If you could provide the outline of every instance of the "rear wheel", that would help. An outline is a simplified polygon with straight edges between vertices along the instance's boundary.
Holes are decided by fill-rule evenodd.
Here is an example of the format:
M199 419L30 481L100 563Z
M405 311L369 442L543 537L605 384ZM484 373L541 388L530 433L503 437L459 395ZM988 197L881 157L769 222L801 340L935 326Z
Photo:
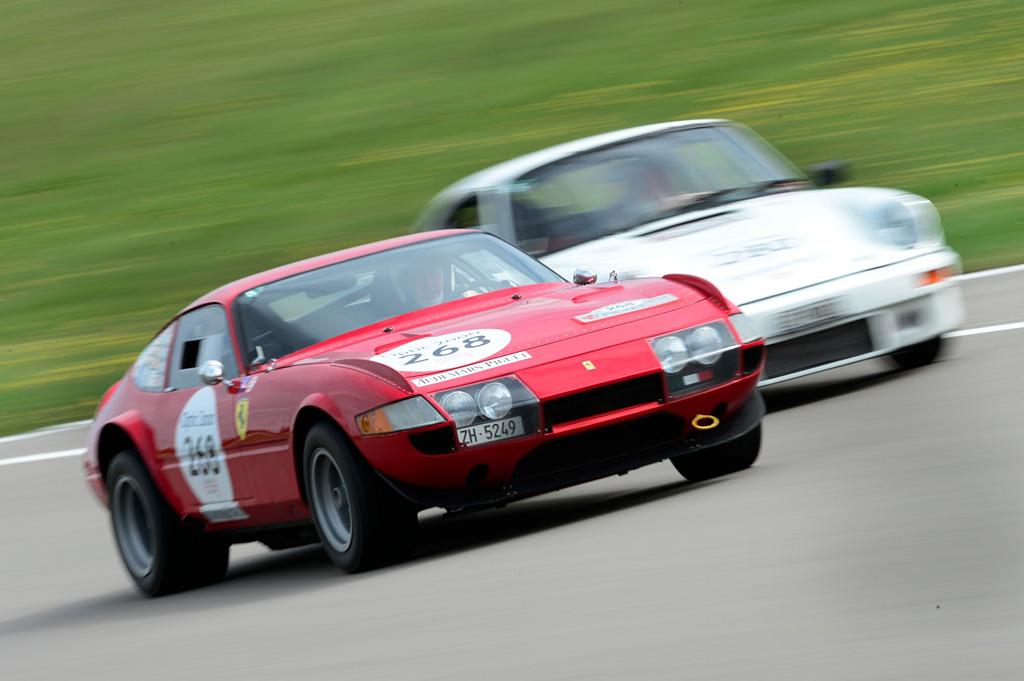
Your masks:
M690 482L699 482L748 468L758 459L761 442L761 424L759 423L754 429L736 439L696 452L670 459L672 463L680 474Z
M139 590L147 596L159 596L219 581L226 573L228 561L228 544L198 535L182 524L159 492L137 454L130 449L115 455L108 469L106 478L113 530L122 561Z
M333 424L319 423L311 429L305 441L303 463L307 494L314 525L328 555L334 563L347 572L358 572L381 566L408 557L412 550L416 527L416 512L375 474L366 461L354 451Z
M936 337L929 340L903 348L891 354L890 358L898 368L906 370L922 367L934 361L938 356L942 347L942 337Z

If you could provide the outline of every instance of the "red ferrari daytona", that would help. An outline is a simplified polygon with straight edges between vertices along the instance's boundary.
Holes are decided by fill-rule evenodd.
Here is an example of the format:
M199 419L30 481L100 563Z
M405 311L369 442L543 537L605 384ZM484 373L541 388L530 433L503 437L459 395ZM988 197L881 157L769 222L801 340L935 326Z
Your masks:
M111 512L113 531L124 564L141 593L153 596L211 583L225 577L230 543L261 541L273 549L320 541L331 559L346 572L363 570L405 558L412 553L418 511L431 507L455 510L489 507L669 459L684 477L695 482L750 467L759 453L764 404L755 388L763 361L763 341L741 312L704 279L682 275L594 284L595 275L581 270L572 284L498 237L475 231L451 230L400 237L302 261L227 284L190 304L157 334L126 373L102 398L91 429L85 461L88 482Z

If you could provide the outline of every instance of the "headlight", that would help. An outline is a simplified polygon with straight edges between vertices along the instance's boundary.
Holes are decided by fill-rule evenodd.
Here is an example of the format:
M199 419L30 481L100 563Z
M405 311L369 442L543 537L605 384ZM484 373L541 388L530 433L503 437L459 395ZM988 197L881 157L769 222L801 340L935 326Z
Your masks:
M540 415L539 400L516 376L512 375L436 393L430 395L455 422L458 442L465 447L532 434L540 428Z
M915 246L941 242L941 226L938 213L931 202L921 197L908 194L893 197L885 202L877 219L876 235L882 242L900 248L910 248Z
M679 336L673 335L657 338L653 344L653 348L662 366L663 370L667 373L677 373L684 367L689 358L686 347L683 341Z
M722 320L709 323L647 340L665 373L666 391L671 399L733 379L739 368L739 346L731 330Z
M510 391L504 384L497 382L485 384L477 394L477 405L482 415L491 420L498 420L506 417L512 408L512 397Z
M477 413L476 403L470 395L462 391L452 391L444 396L440 403L441 408L445 410L455 422L457 427L463 427L471 424L476 417Z
M710 366L716 363L719 359L725 346L721 333L712 326L704 326L695 330L688 338L689 349L693 356L694 361L705 366Z
M445 422L445 419L430 402L420 395L383 406L360 415L356 419L357 425L362 435L370 435L387 433L418 428Z

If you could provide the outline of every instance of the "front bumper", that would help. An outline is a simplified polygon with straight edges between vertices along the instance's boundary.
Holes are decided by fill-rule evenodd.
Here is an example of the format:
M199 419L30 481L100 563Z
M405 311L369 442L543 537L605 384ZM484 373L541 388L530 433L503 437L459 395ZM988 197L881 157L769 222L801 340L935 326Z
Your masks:
M766 364L758 385L764 386L875 357L890 354L900 349L934 338L959 326L966 315L962 295L956 280L948 279L936 283L922 284L923 274L938 270L960 272L960 258L952 251L945 249L916 258L855 274L740 306L744 313L758 326L766 340ZM785 328L784 323L792 321L794 312L829 303L841 309L841 313L796 329Z
M518 462L509 482L454 489L427 488L408 484L380 474L397 491L412 502L428 507L439 507L455 510L500 506L512 501L622 473L670 458L687 455L739 438L756 428L765 414L765 405L760 393L754 391L739 410L713 430L699 430L687 426L683 420L668 414L655 414L646 418L660 420L657 424L639 419L590 430L537 447ZM678 435L671 441L657 441L659 437L671 436L674 426ZM649 428L656 430L654 435L642 436Z

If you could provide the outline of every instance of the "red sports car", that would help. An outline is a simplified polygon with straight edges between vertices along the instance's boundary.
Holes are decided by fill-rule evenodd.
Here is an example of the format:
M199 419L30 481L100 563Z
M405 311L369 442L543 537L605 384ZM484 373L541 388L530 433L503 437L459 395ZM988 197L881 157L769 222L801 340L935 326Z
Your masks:
M122 561L141 592L155 596L220 580L226 574L229 544L256 540L276 549L320 540L331 559L345 571L359 571L400 559L412 552L418 510L435 506L451 510L487 507L637 468L668 458L689 481L701 480L749 467L757 458L764 405L755 388L763 361L763 342L747 319L706 280L682 275L592 285L594 275L582 271L572 285L520 250L489 234L455 229L408 236L340 251L258 274L221 287L187 306L155 337L98 406L85 459L88 481L109 510Z

